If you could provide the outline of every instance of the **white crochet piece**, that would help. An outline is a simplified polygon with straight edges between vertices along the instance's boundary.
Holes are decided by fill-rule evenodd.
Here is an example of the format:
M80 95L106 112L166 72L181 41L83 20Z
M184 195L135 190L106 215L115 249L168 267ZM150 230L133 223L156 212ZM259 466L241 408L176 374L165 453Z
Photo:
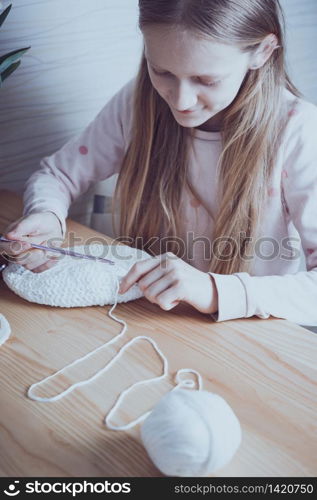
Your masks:
M82 307L99 305L101 306L115 303L118 280L125 276L134 263L151 257L147 252L124 245L109 245L95 244L88 247L80 246L68 248L77 252L104 258L114 261L115 265L91 260L61 255L59 262L51 268L41 273L35 273L16 263L11 263L3 270L3 278L8 287L18 295L28 301L52 306L67 307ZM126 293L118 295L117 302L127 302L144 296L136 283Z
M11 330L9 322L7 320L4 315L0 313L0 345L4 344L9 337L11 333Z

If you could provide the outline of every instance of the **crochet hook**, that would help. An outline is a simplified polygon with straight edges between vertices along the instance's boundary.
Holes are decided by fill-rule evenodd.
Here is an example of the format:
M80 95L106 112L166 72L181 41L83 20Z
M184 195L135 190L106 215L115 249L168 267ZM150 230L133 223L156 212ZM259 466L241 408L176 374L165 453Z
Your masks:
M89 255L85 255L74 251L56 247L57 248L51 247L47 247L47 246L30 243L29 243L31 247L44 250L55 252L63 254L74 257L83 258L110 264L111 265L115 265L115 262L112 261L101 257L97 257ZM4 237L0 236L0 241L7 242L17 242L21 243L21 241L17 240L13 240L5 239Z

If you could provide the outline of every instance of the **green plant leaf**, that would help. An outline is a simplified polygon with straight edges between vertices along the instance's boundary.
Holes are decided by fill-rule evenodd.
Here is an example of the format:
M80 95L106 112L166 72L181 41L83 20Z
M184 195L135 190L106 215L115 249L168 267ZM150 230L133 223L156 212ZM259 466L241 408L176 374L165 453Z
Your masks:
M6 54L0 57L0 72L2 72L8 67L15 62L21 58L24 54L31 47L27 47L27 48L18 49L9 53Z
M0 27L1 27L9 13L11 9L12 5L11 3L1 14L0 17Z
M3 82L9 76L18 68L21 63L21 61L18 61L14 63L4 71L0 74L0 78L2 81Z
M10 52L0 57L0 87L2 86L2 82L18 68L21 63L20 59L30 47L25 47L27 48L18 49ZM12 7L11 3L0 15L0 27L1 27L9 14Z

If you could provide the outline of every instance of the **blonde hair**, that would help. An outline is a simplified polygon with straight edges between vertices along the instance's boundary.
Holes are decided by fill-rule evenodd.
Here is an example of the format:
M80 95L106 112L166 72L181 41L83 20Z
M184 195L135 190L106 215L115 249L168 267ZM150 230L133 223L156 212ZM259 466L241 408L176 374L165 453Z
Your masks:
M251 262L249 256L254 254L254 246L260 231L262 214L264 210L269 180L273 170L279 139L282 129L282 93L285 87L296 96L301 95L289 78L285 67L284 34L285 25L282 10L278 0L206 0L202 3L195 0L139 0L139 26L141 30L156 23L180 27L202 38L238 46L244 52L255 50L266 36L271 33L276 35L279 46L261 68L248 72L234 101L228 108L221 133L223 146L218 165L219 171L220 206L214 221L214 228L210 238L222 246L215 247L208 269L216 273L227 274L250 270ZM154 254L160 251L151 243L159 236L169 237L169 250L179 255L181 250L178 245L181 225L180 201L183 190L187 188L199 199L198 195L188 179L188 160L191 143L190 129L179 125L174 118L167 104L153 88L148 72L146 59L143 53L135 85L131 142L122 163L113 200L113 207L120 205L119 233L133 241L133 246L138 246Z

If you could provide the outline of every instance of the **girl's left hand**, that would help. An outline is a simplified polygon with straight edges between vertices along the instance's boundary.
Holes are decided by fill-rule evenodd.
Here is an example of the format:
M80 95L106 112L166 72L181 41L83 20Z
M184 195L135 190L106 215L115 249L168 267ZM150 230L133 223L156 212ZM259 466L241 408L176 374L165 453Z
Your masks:
M131 286L138 282L140 288L144 295L150 302L158 304L163 310L170 310L182 301L191 305L199 311L203 313L213 313L217 311L218 307L218 303L217 290L212 277L208 273L198 270L181 259L171 252L167 253L135 263L121 281L119 292L121 294L125 293Z

